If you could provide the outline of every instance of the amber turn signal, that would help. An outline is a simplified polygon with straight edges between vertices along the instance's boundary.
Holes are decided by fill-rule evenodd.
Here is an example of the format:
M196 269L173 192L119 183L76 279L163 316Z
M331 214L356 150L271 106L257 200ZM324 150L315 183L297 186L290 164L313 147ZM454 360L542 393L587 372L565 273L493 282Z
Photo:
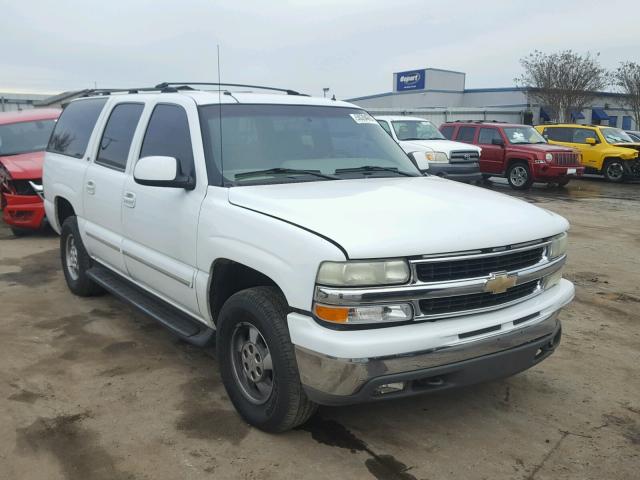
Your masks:
M332 307L320 305L315 305L314 312L318 318L322 320L334 323L341 323L339 324L347 323L349 313L349 309L345 307Z

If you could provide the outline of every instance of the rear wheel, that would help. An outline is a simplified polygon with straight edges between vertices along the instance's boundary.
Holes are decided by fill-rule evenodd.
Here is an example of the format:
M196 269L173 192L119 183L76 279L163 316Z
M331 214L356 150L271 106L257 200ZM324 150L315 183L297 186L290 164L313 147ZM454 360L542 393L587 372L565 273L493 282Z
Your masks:
M604 175L607 180L614 183L619 183L623 181L624 177L624 166L621 159L608 159L605 163L603 170Z
M70 290L76 295L85 297L97 295L104 292L102 288L95 283L87 276L87 271L92 267L92 261L85 249L80 236L75 216L70 216L64 222L61 229L60 246L60 250L62 266L66 282Z
M293 346L290 339L286 322L287 303L275 287L254 287L234 294L225 303L221 309L217 325L217 343L216 348L223 382L231 400L239 414L251 425L268 432L282 432L300 425L313 415L317 406L308 399L301 385Z
M507 171L507 178L511 187L516 190L525 190L530 188L533 182L532 176L528 164L524 162L512 162Z

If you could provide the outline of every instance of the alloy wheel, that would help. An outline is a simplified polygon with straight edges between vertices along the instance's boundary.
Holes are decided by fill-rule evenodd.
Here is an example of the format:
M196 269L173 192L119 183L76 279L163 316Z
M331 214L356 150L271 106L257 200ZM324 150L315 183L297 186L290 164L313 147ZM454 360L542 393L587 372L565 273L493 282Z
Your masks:
M510 173L510 179L513 185L520 187L526 184L528 177L528 172L526 168L522 166L518 165L513 168Z
M70 277L75 281L79 278L79 269L78 250L76 244L75 239L73 235L68 235L65 244L65 251L66 267Z
M271 396L273 390L274 378L272 359L268 346L261 332L253 324L242 322L236 326L231 338L231 358L234 377L246 399L257 405L266 403Z

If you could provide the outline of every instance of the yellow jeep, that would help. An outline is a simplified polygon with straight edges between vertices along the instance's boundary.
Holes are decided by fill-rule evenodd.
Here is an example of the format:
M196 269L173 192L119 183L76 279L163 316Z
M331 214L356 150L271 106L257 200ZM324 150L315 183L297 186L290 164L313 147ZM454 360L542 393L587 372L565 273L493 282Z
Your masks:
M632 177L640 178L640 161L638 157L640 150L640 143L634 142L632 138L621 129L602 125L556 124L547 124L534 127L552 144L564 145L578 149L582 155L582 162L586 169L585 173L595 173L604 175L611 182L621 182L626 178Z

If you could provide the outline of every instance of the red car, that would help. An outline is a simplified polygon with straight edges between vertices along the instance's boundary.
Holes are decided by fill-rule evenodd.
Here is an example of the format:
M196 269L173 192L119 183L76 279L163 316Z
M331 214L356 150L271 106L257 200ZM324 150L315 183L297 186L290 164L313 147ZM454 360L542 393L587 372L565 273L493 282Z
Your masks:
M572 178L584 175L584 168L581 163L581 155L576 149L549 144L532 126L505 123L469 121L471 122L448 122L441 125L440 131L448 139L480 146L482 150L480 160L480 171L485 179L494 176L506 177L511 187L517 190L526 190L535 182L554 183L564 187Z
M42 169L45 149L56 121L62 111L55 109L33 109L24 111L0 113L0 206L3 212L3 219L10 227L15 235L21 235L31 230L36 230L41 228L45 219L42 184Z

